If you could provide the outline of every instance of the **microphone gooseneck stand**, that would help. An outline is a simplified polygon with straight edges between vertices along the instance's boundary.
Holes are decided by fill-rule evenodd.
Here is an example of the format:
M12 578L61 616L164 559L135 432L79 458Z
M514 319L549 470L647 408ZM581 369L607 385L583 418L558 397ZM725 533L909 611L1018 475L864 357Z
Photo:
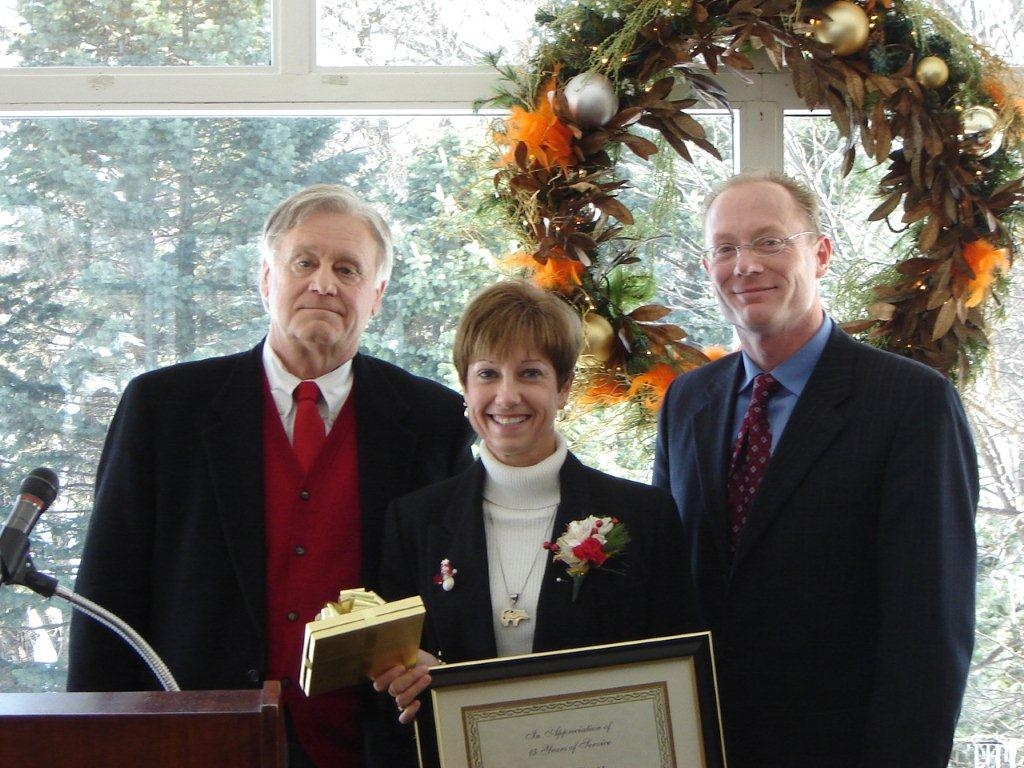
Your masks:
M168 667L147 642L132 628L124 621L103 607L78 594L59 585L55 578L37 571L29 558L16 575L9 579L9 583L22 585L45 597L50 597L55 594L120 636L144 661L166 691L181 691Z
M124 621L106 609L68 589L59 586L56 578L36 571L30 555L30 535L41 514L49 508L58 494L60 484L56 474L50 468L38 467L30 472L21 483L18 496L7 520L0 530L0 586L9 583L24 586L46 598L57 595L119 635L145 662L166 691L180 691L179 687L165 663L144 639Z

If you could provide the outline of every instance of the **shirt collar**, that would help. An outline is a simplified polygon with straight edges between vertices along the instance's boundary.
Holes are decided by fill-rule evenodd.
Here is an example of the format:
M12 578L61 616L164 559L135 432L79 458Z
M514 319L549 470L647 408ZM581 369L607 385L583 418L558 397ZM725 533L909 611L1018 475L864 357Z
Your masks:
M283 419L294 407L293 392L301 380L286 369L283 363L266 340L263 347L262 361L275 405ZM352 361L349 360L337 368L313 380L316 382L327 405L331 420L335 418L347 399L352 387L353 380L352 371Z
M771 371L772 376L789 392L799 397L807 383L828 341L834 322L828 315L824 315L824 319L817 331L799 350ZM748 356L744 350L742 357L744 368L744 375L739 391L743 391L752 385L753 379L763 371Z
M560 472L568 453L566 438L555 431L556 448L553 454L533 465L522 467L507 465L495 456L481 440L479 448L481 461L486 471L483 495L486 501L511 509L535 508L541 506L556 505L560 497Z

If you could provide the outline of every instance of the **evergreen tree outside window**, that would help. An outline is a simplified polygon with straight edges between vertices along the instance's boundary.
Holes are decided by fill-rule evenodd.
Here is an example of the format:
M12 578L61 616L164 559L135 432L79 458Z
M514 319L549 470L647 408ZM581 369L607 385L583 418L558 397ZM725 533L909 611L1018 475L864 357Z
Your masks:
M199 66L266 66L270 64L270 0L203 0L173 3L84 3L73 0L0 0L0 66L35 67L116 67L139 66L172 67Z

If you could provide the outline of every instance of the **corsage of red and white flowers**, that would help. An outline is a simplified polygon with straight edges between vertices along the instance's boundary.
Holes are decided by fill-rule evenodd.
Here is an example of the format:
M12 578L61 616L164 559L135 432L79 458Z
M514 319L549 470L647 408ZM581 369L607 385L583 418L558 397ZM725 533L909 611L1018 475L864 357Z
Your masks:
M576 600L584 577L592 567L602 567L607 560L620 554L630 539L624 524L614 517L596 517L591 515L582 520L571 521L566 527L565 533L554 542L545 542L544 547L552 552L554 560L564 562L567 566L567 572L573 579L572 601Z

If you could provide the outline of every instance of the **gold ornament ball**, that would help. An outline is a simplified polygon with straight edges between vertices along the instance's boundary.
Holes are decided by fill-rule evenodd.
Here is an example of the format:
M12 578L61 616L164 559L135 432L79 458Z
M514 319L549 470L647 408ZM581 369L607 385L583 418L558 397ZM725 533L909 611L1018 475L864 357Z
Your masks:
M615 332L609 321L599 313L589 312L583 318L584 346L582 354L583 358L590 358L587 362L603 365L612 356L615 346Z
M864 10L858 4L845 0L837 0L824 8L822 12L825 16L815 30L815 36L820 42L831 45L836 56L848 56L860 50L867 41L870 30L869 20Z
M612 81L603 74L596 72L584 72L573 77L565 84L564 93L570 114L578 125L583 128L595 128L605 125L618 111L619 101Z
M966 152L981 158L987 157L994 153L1000 148L1003 138L1003 131L998 128L999 122L999 116L992 108L978 105L967 108L961 116L962 133L961 138L962 146Z
M918 63L915 69L915 78L919 84L928 89L935 89L945 85L948 80L949 74L949 70L945 61L941 58L937 56L928 56L921 59Z

